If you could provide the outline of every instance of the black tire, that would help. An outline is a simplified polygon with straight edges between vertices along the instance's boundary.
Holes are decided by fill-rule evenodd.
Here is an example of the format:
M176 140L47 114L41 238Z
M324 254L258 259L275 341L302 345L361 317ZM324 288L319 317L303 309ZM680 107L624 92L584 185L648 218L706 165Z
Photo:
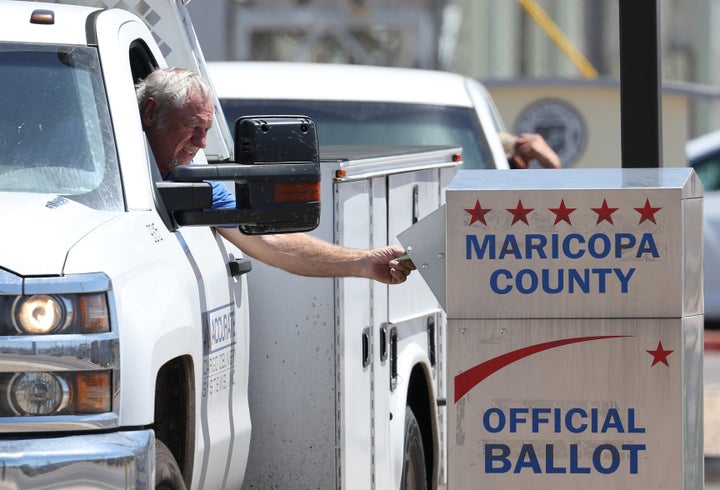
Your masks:
M411 408L407 406L405 418L405 430L404 451L403 466L401 484L401 490L427 490L426 470L424 450L422 441L422 437L419 425Z
M171 451L159 440L155 440L155 490L186 490L186 486L180 469Z

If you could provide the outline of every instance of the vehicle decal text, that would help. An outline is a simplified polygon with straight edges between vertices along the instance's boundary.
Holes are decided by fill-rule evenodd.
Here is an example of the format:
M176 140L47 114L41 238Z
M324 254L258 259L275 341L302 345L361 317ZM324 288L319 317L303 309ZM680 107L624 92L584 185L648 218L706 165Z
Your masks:
M226 391L233 382L232 373L235 367L236 326L234 305L230 304L208 312L204 316L204 326L203 379L202 393L203 397L209 396Z

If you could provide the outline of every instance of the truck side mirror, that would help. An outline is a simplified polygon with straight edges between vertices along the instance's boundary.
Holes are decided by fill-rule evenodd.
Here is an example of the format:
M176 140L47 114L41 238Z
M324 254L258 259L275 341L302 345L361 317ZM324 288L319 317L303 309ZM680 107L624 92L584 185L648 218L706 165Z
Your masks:
M175 206L168 206L178 224L182 226L220 226L237 225L244 234L262 234L310 231L318 226L320 214L320 175L318 141L314 122L309 118L302 116L252 116L240 118L235 125L235 155L240 163L229 163L182 166L173 171L174 182L199 183L210 180L235 182L236 209L212 209L201 208L188 209L187 200L175 199ZM200 194L207 191L200 184L197 188L186 187L184 192ZM195 202L206 202L206 197L195 195Z
M235 123L235 157L238 163L245 164L290 163L313 163L319 161L318 140L314 121L307 116L248 116L239 118Z

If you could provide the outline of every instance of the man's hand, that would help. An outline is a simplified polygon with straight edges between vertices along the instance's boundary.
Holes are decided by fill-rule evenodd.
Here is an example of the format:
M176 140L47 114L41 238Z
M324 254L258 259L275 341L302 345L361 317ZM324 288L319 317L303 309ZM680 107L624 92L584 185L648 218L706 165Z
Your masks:
M543 168L561 168L561 163L560 158L539 133L524 133L512 140L512 135L501 134L501 138L508 154L508 158L512 167L516 169L526 169L532 160L536 160ZM508 152L508 146L513 150Z
M397 284L405 282L411 271L417 269L410 259L400 260L396 259L406 254L402 248L395 246L387 246L368 251L367 261L368 261L367 277L388 284Z

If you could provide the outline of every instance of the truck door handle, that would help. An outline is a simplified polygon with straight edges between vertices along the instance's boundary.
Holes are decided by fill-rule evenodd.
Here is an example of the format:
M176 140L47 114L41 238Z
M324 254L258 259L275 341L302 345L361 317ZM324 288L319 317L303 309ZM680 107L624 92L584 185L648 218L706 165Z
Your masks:
M419 190L418 185L414 185L412 192L412 224L416 224L419 219Z
M240 258L232 260L227 264L229 265L230 273L232 277L237 277L247 273L252 270L252 263L250 259L246 258Z
M380 361L385 362L388 357L388 328L385 324L380 330L380 337L379 341L380 345Z
M370 355L371 351L370 344L370 331L369 327L365 327L362 333L362 364L363 368L367 368L370 363Z

